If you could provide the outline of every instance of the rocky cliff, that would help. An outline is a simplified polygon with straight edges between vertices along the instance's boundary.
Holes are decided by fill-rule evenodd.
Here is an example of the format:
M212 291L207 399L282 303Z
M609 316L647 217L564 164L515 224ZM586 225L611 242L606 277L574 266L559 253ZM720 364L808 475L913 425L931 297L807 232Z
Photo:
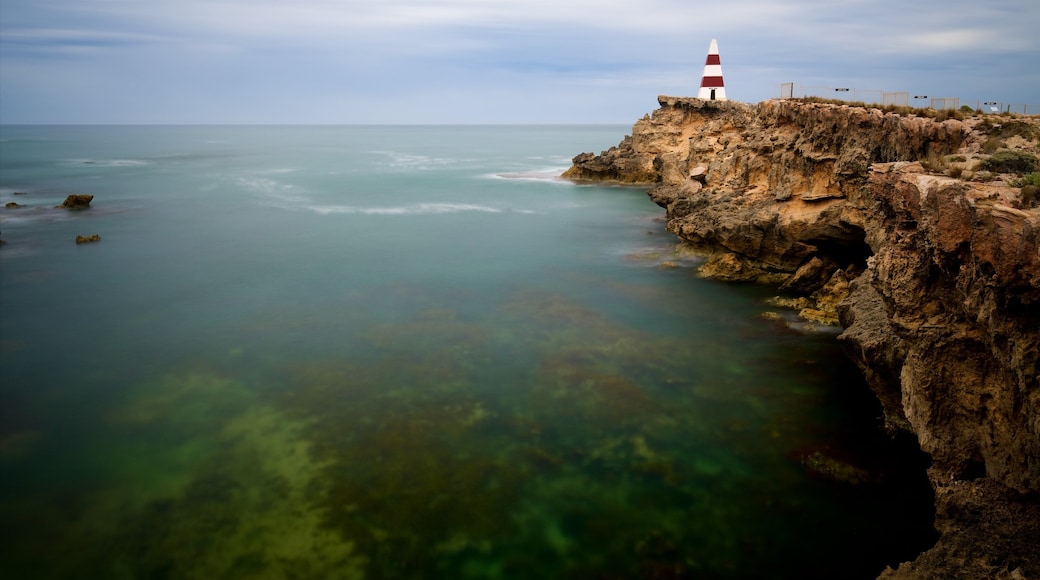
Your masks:
M638 121L620 144L601 154L578 154L564 178L650 184L649 196L667 211L668 230L709 257L699 269L707 277L775 284L808 319L844 326L840 339L882 403L888 428L912 431L933 461L928 473L935 491L938 543L913 561L883 572L885 578L1040 578L1040 210L1034 207L1035 186L1022 187L1023 173L1035 171L1040 129L1028 119L994 118L941 119L913 116L864 107L786 100L749 104L660 96L660 109Z

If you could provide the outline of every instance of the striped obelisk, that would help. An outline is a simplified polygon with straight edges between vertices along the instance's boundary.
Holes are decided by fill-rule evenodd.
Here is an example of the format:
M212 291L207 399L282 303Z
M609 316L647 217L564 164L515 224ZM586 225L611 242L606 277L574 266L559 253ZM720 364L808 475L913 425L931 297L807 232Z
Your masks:
M710 45L705 65L700 88L697 98L709 100L727 100L725 92L721 63L718 50L717 41L712 39Z

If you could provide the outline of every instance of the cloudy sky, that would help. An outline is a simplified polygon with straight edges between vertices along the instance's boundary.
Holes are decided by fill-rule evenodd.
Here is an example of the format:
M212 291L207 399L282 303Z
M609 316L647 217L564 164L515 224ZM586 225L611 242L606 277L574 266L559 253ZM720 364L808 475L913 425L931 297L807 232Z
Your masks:
M820 91L810 87L853 87L869 97L872 91L909 91L911 95L952 96L974 106L977 100L1040 104L1040 2L1033 0L423 0L1 0L0 5L0 123L630 123L655 108L658 94L696 95L710 39L718 39L728 97L751 103L779 96L781 82L796 82L796 91Z

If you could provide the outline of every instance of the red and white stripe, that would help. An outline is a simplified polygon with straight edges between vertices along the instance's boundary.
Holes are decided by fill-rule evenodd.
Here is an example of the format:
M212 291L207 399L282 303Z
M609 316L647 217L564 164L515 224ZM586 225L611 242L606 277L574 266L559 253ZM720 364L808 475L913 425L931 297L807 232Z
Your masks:
M716 40L712 39L710 45L702 77L698 98L712 100L726 100L722 69Z

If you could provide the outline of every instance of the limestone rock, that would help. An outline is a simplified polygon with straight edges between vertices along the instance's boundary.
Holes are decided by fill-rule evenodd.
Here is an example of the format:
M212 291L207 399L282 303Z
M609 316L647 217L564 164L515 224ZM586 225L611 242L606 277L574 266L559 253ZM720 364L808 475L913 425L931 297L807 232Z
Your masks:
M767 300L766 303L776 307L797 310L802 310L810 307L810 302L808 298L803 296L799 297L787 297L777 296Z
M1026 191L1013 188L999 175L981 184L927 172L920 161L958 154L976 159L990 135L990 126L980 119L936 121L868 108L788 100L767 101L756 105L661 96L659 109L635 123L631 136L603 155L578 155L571 170L575 177L650 184L649 197L666 210L667 229L692 247L711 256L698 273L716 279L781 285L807 300L802 315L842 324L841 342L881 402L889 429L912 431L933 462L928 474L937 492L936 528L943 534L933 550L887 574L894 578L954 577L963 565L968 577L1040 577L1037 497L1040 493L1040 212ZM1015 141L1015 145L1037 154L1038 144Z
M779 279L778 275L765 270L733 253L722 253L711 256L697 270L699 276L720 281L733 282L744 282L764 284L777 284Z
M653 182L656 178L653 167L653 157L641 154L636 148L642 145L629 135L617 146L613 147L597 156L590 153L582 153L573 158L571 167L560 176L567 179L605 181L636 184Z
M759 273L757 269L749 268L736 254L730 253L714 255L698 268L698 273L703 277L725 281L736 282L754 282L757 278Z
M1040 541L1040 503L1034 498L1024 497L988 478L966 481L945 481L942 474L933 473L932 481L940 481L936 486L936 504L938 531L942 534L938 543L915 560L884 571L879 578L885 580L930 580L936 578L981 578L999 580L1017 580L1037 578L1040 574Z
M83 209L88 208L94 196L93 195L77 194L72 194L67 196L67 197L61 205L57 206L57 208L71 209Z
M839 191L819 191L817 192L806 192L799 194L799 199L806 202L818 201L828 199L836 199L844 197L843 193Z
M834 261L818 256L814 256L804 264L780 287L780 291L809 294L823 287L836 267Z
M901 376L902 366L906 356L906 345L897 333L885 309L884 301L872 282L874 271L869 271L850 283L850 295L837 307L840 323L845 329L838 339L852 360L857 364L881 403L886 427L890 430L910 430L911 426L905 415L902 404Z
M850 295L850 284L846 272L839 269L833 274L824 286L815 292L810 297L815 307L811 309L812 315L801 314L806 319L831 326L838 326L840 322L838 311L838 305Z

